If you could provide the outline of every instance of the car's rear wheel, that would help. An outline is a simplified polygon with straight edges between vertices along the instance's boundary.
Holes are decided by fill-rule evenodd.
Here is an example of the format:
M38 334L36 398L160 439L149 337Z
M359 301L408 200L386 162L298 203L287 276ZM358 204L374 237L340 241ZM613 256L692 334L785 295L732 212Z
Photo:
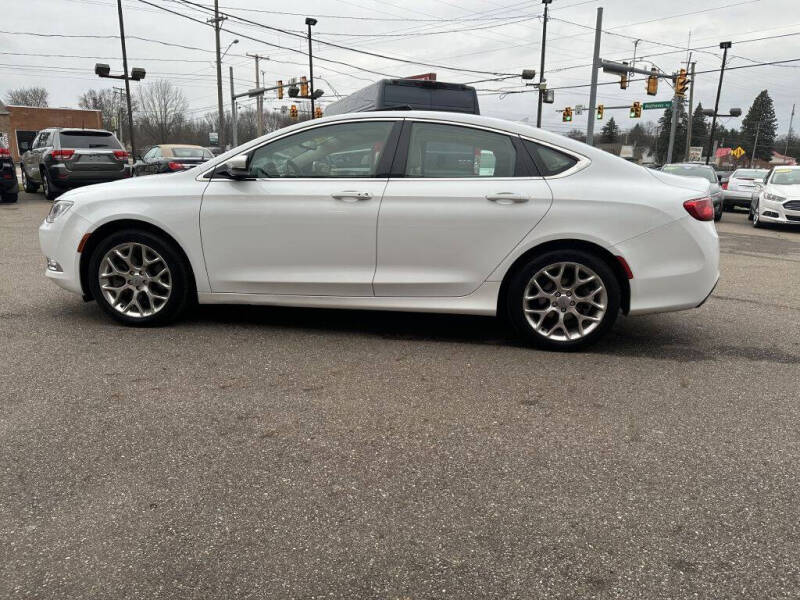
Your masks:
M154 233L138 230L124 230L112 234L101 242L94 250L89 263L89 282L92 294L104 311L116 320L126 325L145 326L166 324L178 318L190 303L191 285L190 273L184 259L173 245Z
M30 180L23 165L21 167L21 174L23 186L24 191L28 193L33 193L37 191L39 186L38 184Z
M53 183L46 169L42 167L41 173L43 192L46 199L50 200L54 200L61 194L61 190Z
M549 252L533 259L513 276L509 284L507 299L508 316L517 333L526 341L540 348L552 350L575 350L585 347L601 338L613 325L619 312L621 296L620 285L612 270L605 261L587 252L580 250L559 250Z

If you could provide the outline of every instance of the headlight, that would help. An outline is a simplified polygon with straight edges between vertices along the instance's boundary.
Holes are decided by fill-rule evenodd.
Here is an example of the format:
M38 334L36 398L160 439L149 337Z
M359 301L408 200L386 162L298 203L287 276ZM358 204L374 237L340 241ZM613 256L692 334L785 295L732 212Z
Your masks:
M70 201L65 201L61 200L54 203L46 219L47 223L53 223L57 218L65 213L72 207L74 203Z
M769 193L768 192L764 194L764 199L777 202L782 202L787 199L786 198L775 194Z

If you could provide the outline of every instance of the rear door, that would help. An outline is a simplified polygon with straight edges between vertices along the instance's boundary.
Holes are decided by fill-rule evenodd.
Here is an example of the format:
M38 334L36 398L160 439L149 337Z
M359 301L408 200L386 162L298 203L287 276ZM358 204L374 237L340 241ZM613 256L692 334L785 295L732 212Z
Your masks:
M376 296L464 296L476 290L510 251L534 228L550 207L552 196L549 186L538 174L532 161L518 137L504 132L443 122L406 120L397 160L382 201L378 225L377 267L373 284Z

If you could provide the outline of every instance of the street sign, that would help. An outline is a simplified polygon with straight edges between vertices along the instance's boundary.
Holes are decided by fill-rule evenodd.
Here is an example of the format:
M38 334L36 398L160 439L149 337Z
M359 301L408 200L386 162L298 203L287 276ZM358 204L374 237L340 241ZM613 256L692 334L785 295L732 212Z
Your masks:
M574 108L574 110L577 115L581 115L583 111L584 107L584 106L580 104L576 104Z
M736 159L740 159L746 152L741 146L738 146L738 147L731 151L731 153Z
M644 110L653 109L666 109L672 107L672 101L660 101L658 102L646 102L641 105Z
M217 132L209 132L209 142L212 146L213 145L217 144L219 140L219 137Z
M704 149L702 146L690 146L689 155L689 162L700 162L702 158L702 153Z

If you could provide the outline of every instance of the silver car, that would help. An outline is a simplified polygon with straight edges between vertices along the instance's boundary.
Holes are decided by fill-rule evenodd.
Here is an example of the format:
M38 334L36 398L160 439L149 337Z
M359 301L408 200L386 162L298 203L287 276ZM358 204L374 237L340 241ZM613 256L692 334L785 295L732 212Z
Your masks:
M692 177L698 177L706 179L710 184L710 194L714 208L714 221L718 221L722 218L723 204L723 191L719 183L716 172L712 166L698 163L673 163L664 165L661 170L668 173L681 176Z
M730 209L734 207L750 208L752 195L757 189L757 184L764 181L769 171L766 169L751 169L743 168L733 172L723 190L724 204L724 209Z

